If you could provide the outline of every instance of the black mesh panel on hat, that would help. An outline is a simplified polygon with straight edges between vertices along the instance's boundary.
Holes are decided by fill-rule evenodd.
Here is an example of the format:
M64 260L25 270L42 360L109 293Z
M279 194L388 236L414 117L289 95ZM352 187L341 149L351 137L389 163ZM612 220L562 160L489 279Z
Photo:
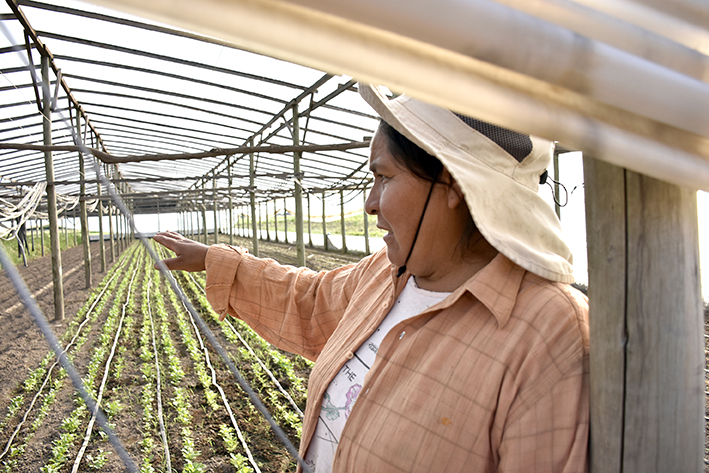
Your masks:
M533 146L532 142L529 136L506 129L486 122L462 115L456 113L455 115L468 125L481 133L501 147L515 159L520 162L531 153Z

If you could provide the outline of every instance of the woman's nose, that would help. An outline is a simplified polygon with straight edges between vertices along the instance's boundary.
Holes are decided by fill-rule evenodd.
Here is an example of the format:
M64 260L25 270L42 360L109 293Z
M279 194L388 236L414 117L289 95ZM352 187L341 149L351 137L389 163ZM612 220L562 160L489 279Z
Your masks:
M372 215L376 215L379 207L378 191L375 185L370 191L368 196L365 202L365 210L367 214Z

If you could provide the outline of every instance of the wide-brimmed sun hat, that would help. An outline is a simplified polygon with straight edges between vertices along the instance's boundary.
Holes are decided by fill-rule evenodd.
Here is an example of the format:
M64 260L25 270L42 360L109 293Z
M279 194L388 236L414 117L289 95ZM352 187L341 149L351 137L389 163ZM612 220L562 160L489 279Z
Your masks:
M493 247L519 266L546 279L569 283L573 282L572 254L563 237L560 223L552 207L537 194L541 177L551 163L554 147L553 143L543 139L521 134L402 95L390 99L382 87L360 84L359 89L361 95L385 122L430 154L438 158L460 186L473 219L480 232Z

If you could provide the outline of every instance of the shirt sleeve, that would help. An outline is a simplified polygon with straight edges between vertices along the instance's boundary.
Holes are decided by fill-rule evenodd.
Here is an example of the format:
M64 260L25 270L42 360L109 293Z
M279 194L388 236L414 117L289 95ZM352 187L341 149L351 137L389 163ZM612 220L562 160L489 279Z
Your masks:
M524 379L527 370L536 373L518 390L503 431L499 452L499 471L509 473L583 473L588 470L587 459L589 420L589 376L587 303L583 297L578 297L567 291L564 298L554 297L552 302L546 304L549 309L568 313L567 317L551 317L548 325L538 325L544 341L540 350L535 350L532 363L522 365L519 379ZM546 293L540 293L536 299L546 298Z
M207 299L220 316L226 314L241 318L271 344L314 361L337 326L360 279L367 269L369 259L331 271L316 272L309 269L282 265L273 260L257 258L247 253L245 249L224 245L215 245L209 248L205 262L207 278L206 283Z
M500 451L499 471L507 473L532 473L536 472L557 473L583 473L587 471L588 423L589 400L588 395L588 372L579 370L569 373L561 379L524 414L506 427Z

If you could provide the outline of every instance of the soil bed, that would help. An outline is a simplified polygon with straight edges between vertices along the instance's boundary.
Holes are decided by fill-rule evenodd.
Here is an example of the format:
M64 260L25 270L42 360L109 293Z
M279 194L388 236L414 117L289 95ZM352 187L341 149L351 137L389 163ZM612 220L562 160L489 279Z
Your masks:
M206 400L206 391L218 392L214 385L205 388L197 373L198 363L192 358L181 331L177 319L189 320L188 314L171 303L167 287L155 273L150 284L145 276L149 264L141 254L142 248L137 244L126 250L126 264L117 263L115 283L105 292L105 304L79 339L82 344L71 357L84 379L102 338L111 341L118 331L102 336L101 332L112 326L111 311L120 313L127 300L128 289L118 290L119 283L130 287L133 308L126 311L115 355L111 362L102 404L110 403L113 411L109 417L118 435L139 467L149 465L156 471L165 471L166 458L156 420L145 421L144 392L154 386L145 366L155 362L149 357L141 356L141 336L148 304L143 298L144 287L149 284L152 292L150 304L160 360L162 401L165 429L172 469L176 471L235 471L234 455L246 457L240 446L227 448L222 430L232 424L225 408L215 410ZM66 423L78 405L71 384L55 370L24 425L20 420L38 389L25 387L31 372L37 370L50 349L2 270L0 278L0 371L0 453L4 450L14 431L18 432L8 452L0 460L0 471L26 472L49 471L45 468L57 457L57 446L69 430ZM99 246L94 241L92 248L93 288L85 289L82 248L78 245L63 252L65 315L64 321L54 321L53 296L51 284L51 259L48 255L32 260L27 267L18 268L58 338L73 334L72 321L92 293L96 294L106 273L100 273ZM207 348L217 383L221 386L257 464L264 473L295 471L295 462L276 438L265 420L255 410L214 350ZM186 288L186 276L182 275L183 287L241 372L258 392L271 412L281 416L279 423L296 447L299 440L297 417L240 343L212 318L213 312L199 303L200 288ZM260 342L253 341L264 363L299 406L303 408L310 365L303 360L267 346L260 352ZM78 471L126 471L112 448L94 428ZM359 260L361 256L325 252L307 248L307 266L315 270L330 269ZM296 253L294 245L260 241L260 256L272 258L285 264L295 264ZM69 472L83 438L89 416L84 415L67 455L69 460L53 471ZM170 367L163 340L170 340L174 346L175 358L183 373L179 380L168 381ZM50 397L46 393L54 382L54 401L38 421L40 406ZM156 291L160 291L164 304L165 322L160 322L155 304ZM176 407L182 401L188 410L181 418ZM11 404L21 398L22 407L12 414ZM234 242L250 248L250 239L236 238ZM203 284L204 273L194 275L192 281ZM103 375L102 367L93 385L96 390ZM246 340L252 335L242 332Z

